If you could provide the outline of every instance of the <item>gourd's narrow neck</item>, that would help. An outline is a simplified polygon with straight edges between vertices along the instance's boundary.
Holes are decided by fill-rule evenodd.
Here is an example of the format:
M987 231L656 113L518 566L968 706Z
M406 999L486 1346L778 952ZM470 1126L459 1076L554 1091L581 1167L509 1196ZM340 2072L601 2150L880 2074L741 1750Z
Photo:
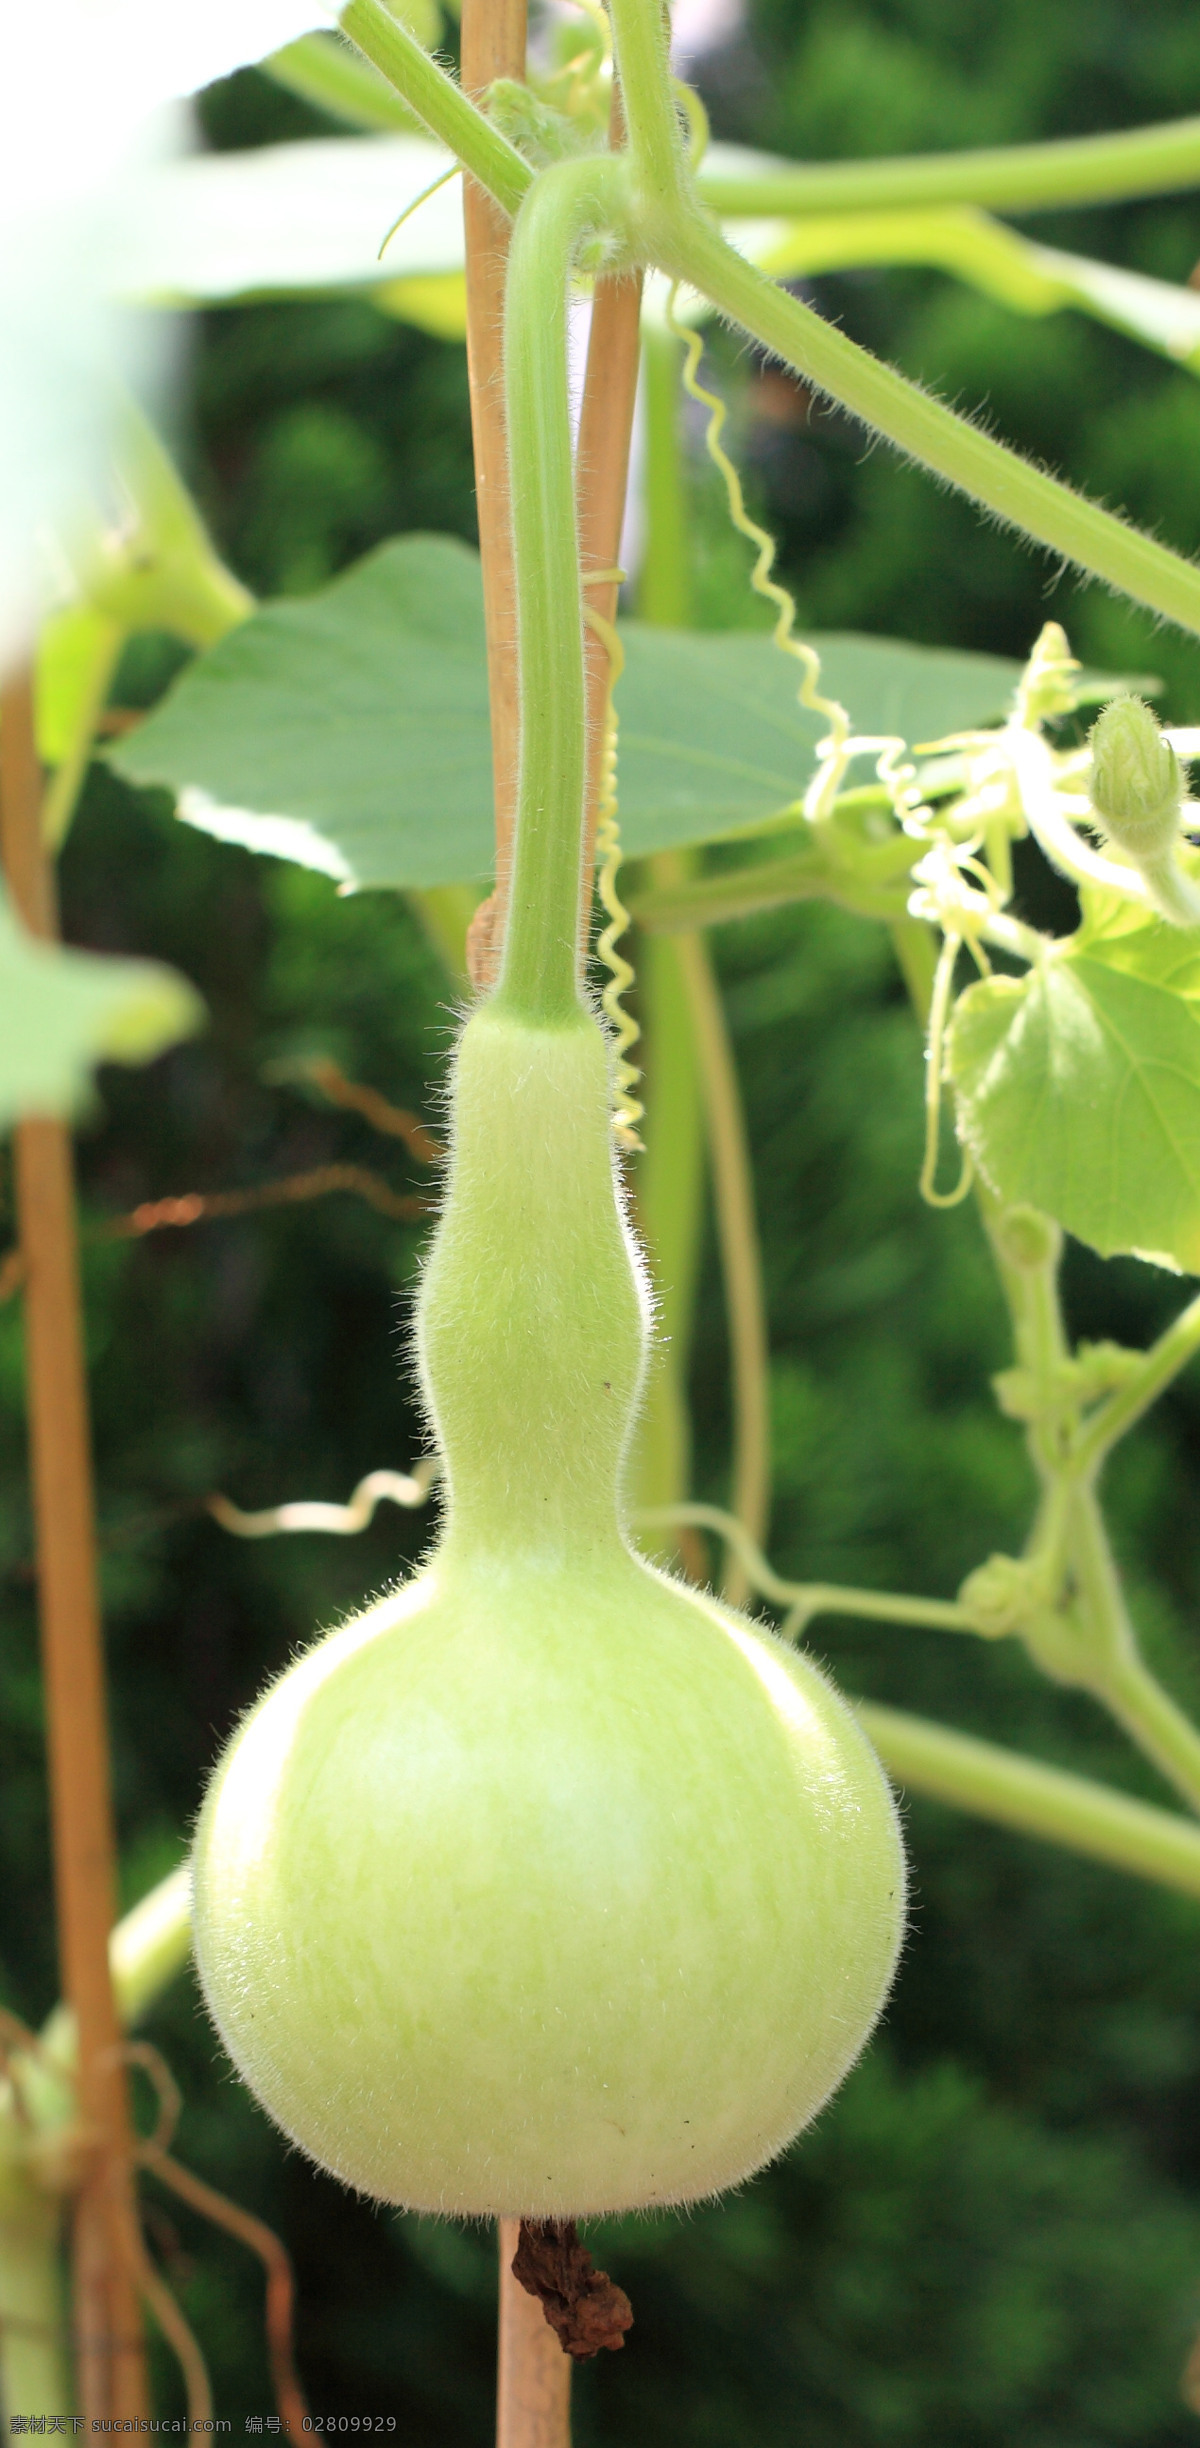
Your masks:
M608 1048L595 1019L578 1004L561 1026L530 1025L504 1011L497 998L477 1011L460 1040L455 1079L451 1171L446 1202L425 1273L417 1317L418 1354L432 1425L445 1465L448 1504L442 1550L498 1560L518 1552L559 1566L618 1542L622 1478L641 1387L649 1305L614 1181Z
M600 156L566 162L540 175L517 217L510 255L505 318L505 364L516 592L521 728L515 850L498 1002L509 1012L533 1021L562 1022L578 1005L578 959L586 780L586 716L582 618L567 376L567 294L570 271L584 237L619 220L625 175L619 158Z

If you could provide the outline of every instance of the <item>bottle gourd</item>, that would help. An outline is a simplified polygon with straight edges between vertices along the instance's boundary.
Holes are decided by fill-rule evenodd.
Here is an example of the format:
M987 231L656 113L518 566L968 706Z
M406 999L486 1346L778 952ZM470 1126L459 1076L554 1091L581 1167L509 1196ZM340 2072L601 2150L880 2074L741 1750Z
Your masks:
M613 1169L608 1042L585 1001L551 1026L509 1007L502 987L464 1026L455 1063L450 1180L418 1301L416 1343L426 1403L446 1472L442 1530L423 1569L291 1664L238 1729L210 1782L194 1846L194 1944L209 2009L239 2070L280 2127L322 2166L365 2194L428 2211L558 2218L689 2201L736 2182L770 2159L812 2118L861 2050L888 1991L903 1926L903 1855L886 1778L850 1711L817 1667L761 1627L640 1559L622 1527L621 1480L648 1350L648 1300Z

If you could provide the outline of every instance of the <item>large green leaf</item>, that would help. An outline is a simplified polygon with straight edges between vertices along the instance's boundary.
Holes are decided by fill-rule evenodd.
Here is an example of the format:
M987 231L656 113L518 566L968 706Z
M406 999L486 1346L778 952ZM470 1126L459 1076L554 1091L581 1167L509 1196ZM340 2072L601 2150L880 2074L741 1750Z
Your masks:
M107 753L128 779L173 788L187 820L222 836L317 867L350 884L418 887L483 879L492 864L492 811L482 601L477 555L449 538L410 537L382 546L318 596L267 606L187 670L149 721ZM623 630L628 664L619 689L621 826L628 856L744 833L795 802L808 780L824 721L797 704L798 667L761 635L672 633L630 624ZM826 689L844 700L858 729L923 741L1002 713L1020 671L1016 664L980 655L925 650L883 639L837 636L818 639Z
M108 265L113 293L142 303L181 304L350 285L381 284L413 273L461 273L464 258L461 181L455 178L417 202L454 164L443 148L422 135L311 139L220 154L200 154L165 164L148 176L145 208L123 228ZM382 252L381 247L398 216L416 205Z
M1083 927L1023 979L995 978L970 987L958 1003L950 1043L950 1065L957 1092L960 1130L987 1181L1004 1199L1036 1204L1104 1255L1131 1252L1200 1273L1200 932L1175 929L1114 894L1088 890Z
M27 1115L69 1115L85 1097L91 1068L103 1059L142 1064L200 1026L204 1008L191 986L173 970L150 961L108 957L42 943L29 936L0 895L0 1129Z

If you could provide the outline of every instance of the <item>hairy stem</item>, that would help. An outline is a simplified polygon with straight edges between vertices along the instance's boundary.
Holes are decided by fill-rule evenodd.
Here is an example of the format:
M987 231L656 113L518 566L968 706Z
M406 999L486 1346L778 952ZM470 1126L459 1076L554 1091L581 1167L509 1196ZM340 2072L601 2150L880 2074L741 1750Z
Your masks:
M679 432L682 348L674 334L656 320L646 318L642 338L642 369L645 422L644 547L638 582L637 608L640 619L657 626L687 628L692 616L685 472Z
M576 458L576 484L580 558L589 609L610 625L616 621L620 581L615 574L596 584L596 572L616 571L621 542L638 371L641 276L602 277L595 286ZM606 741L606 717L610 686L609 650L603 636L589 626L584 637L588 747L585 890L589 897Z
M767 1527L770 1505L770 1393L766 1317L749 1148L735 1065L718 989L706 946L697 934L679 940L678 957L689 1004L705 1111L732 1355L734 1436L732 1510L749 1540L761 1544ZM741 1604L750 1584L735 1544L728 1544L722 1591L732 1604Z
M484 600L494 807L496 899L493 940L499 942L506 904L516 806L519 728L513 561L503 360L504 304L510 234L508 215L484 186L470 178L465 182L463 204L466 254L467 356L479 543ZM466 93L474 103L498 75L518 80L525 76L526 0L466 0L462 16L462 78Z
M1200 1830L1182 1817L1131 1798L1101 1784L890 1707L862 1703L856 1712L890 1773L901 1784L968 1813L1060 1845L1132 1874L1200 1897Z
M577 248L591 228L619 217L623 196L620 162L606 155L565 162L542 174L518 217L513 236L506 309L506 378L521 707L518 813L509 916L498 995L509 1009L541 1023L563 1022L577 1009L579 909L585 819L586 745L583 644L573 467L567 391L567 279Z
M722 216L792 216L812 212L965 204L1018 213L1164 193L1200 185L1200 116L1098 136L921 156L773 168L745 176L702 172L698 184L703 201Z
M739 1557L749 1587L774 1604L787 1609L790 1631L797 1636L819 1614L833 1614L954 1632L976 1633L977 1626L969 1611L958 1603L834 1585L791 1582L776 1574L757 1543L736 1518L724 1509L700 1502L684 1502L638 1516L643 1525L668 1524L709 1530L723 1538Z
M1074 1467L1085 1475L1094 1476L1113 1447L1146 1412L1162 1392L1200 1350L1200 1294L1144 1354L1140 1367L1091 1417L1076 1439L1073 1456Z
M344 32L383 74L428 129L445 144L510 217L515 215L535 176L521 154L484 115L381 0L349 0L339 19Z
M653 248L663 270L691 283L747 334L923 467L962 491L992 515L1185 630L1200 634L1200 570L1036 468L862 349L796 298L776 286L735 252L709 223L691 213L662 214L654 227Z
M1194 1810L1200 1812L1200 1733L1159 1683L1140 1655L1097 1496L1092 1487L1074 1490L1070 1511L1069 1553L1096 1654L1096 1677L1090 1686L1134 1741Z

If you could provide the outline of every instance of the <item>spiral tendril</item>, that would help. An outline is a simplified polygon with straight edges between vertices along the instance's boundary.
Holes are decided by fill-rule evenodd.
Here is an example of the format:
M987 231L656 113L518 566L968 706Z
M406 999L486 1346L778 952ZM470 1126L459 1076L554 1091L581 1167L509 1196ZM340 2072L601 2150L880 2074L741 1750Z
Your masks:
M636 1129L645 1111L637 1093L641 1072L629 1059L630 1048L640 1040L640 1026L620 1000L636 980L633 967L616 946L631 922L616 886L622 858L618 808L618 720L613 696L624 667L624 652L616 626L590 606L584 606L584 621L605 647L609 668L604 718L604 746L597 815L595 851L598 867L597 888L609 922L598 938L597 953L611 973L600 1002L613 1031L616 1074L616 1096L612 1127L618 1145L629 1151L641 1151L644 1144ZM621 571L605 570L586 573L582 585L620 583Z

